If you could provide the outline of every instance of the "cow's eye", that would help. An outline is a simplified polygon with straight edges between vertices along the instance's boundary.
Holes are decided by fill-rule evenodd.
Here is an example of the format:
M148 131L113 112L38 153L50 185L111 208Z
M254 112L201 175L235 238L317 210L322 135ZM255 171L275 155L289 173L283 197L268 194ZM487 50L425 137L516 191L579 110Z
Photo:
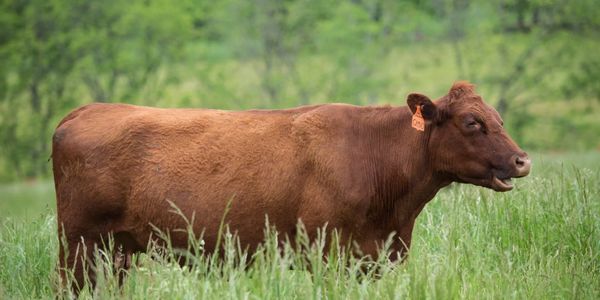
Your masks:
M479 130L481 127L481 125L478 121L474 119L470 119L465 122L465 127L469 130Z
M466 132L472 133L477 132L481 130L483 125L482 124L480 120L476 117L472 115L467 115L463 117L462 122L462 130Z

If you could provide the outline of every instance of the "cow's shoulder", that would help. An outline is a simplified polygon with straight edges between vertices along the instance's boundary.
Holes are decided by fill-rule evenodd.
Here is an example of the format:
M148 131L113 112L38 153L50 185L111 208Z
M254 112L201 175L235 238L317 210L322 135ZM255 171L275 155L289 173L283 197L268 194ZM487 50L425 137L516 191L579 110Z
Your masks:
M356 149L355 145L360 139L354 130L355 124L361 120L361 107L347 104L327 104L319 107L313 110L299 114L292 120L292 135L298 144L298 149L304 149L310 157L320 164L327 164L329 168L337 168L345 165L352 159L350 155L353 151L350 149Z
M352 121L352 115L355 115L359 107L354 105L334 103L334 104L321 105L311 110L296 114L293 119L293 125L296 132L305 134L308 133L317 134L319 133L327 135L338 129L348 126Z

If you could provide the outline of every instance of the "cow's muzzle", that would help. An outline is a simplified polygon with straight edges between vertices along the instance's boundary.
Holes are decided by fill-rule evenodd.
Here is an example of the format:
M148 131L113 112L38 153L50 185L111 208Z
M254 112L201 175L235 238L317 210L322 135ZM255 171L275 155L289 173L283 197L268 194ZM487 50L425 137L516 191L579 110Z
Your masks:
M531 161L527 155L523 155L515 155L512 160L514 165L515 173L516 174L512 177L522 177L526 176L530 173L531 167Z
M513 189L514 185L511 179L516 178L527 176L530 172L531 168L531 161L527 155L528 154L515 154L510 159L510 167L501 171L497 169L492 172L491 188L497 191L503 192L508 191Z

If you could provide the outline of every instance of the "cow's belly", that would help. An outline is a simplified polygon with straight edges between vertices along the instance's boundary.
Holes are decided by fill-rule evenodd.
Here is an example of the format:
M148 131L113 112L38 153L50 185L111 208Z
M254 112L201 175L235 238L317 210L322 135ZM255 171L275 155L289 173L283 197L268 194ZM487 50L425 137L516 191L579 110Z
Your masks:
M300 196L304 183L294 164L276 166L263 161L262 168L242 168L238 165L222 165L220 172L211 172L212 168L206 168L189 165L185 167L169 165L148 164L136 179L130 185L130 192L127 197L127 210L121 226L123 231L128 231L143 245L147 242L154 228L170 232L171 241L175 247L186 247L188 240L188 235L179 231L192 227L198 237L202 232L207 251L212 251L217 240L221 224L226 224L231 232L238 235L243 246L252 249L264 239L263 234L267 218L270 225L274 225L280 233L292 235L296 226Z

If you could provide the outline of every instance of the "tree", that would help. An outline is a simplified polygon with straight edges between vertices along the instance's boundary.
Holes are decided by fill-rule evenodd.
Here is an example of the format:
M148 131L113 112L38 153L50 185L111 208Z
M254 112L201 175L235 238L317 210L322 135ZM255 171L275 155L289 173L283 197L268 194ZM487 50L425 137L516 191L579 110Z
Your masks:
M0 81L2 140L11 141L11 145L2 148L0 155L4 158L12 177L32 177L47 174L49 170L50 136L58 119L83 101L75 100L75 96L81 96L80 86L85 86L94 101L110 101L117 97L121 100L130 100L146 86L162 64L182 55L183 41L187 40L193 24L184 5L171 6L169 1L103 2L52 0L26 0L1 2L2 13L0 20L2 24L0 55L3 67Z

